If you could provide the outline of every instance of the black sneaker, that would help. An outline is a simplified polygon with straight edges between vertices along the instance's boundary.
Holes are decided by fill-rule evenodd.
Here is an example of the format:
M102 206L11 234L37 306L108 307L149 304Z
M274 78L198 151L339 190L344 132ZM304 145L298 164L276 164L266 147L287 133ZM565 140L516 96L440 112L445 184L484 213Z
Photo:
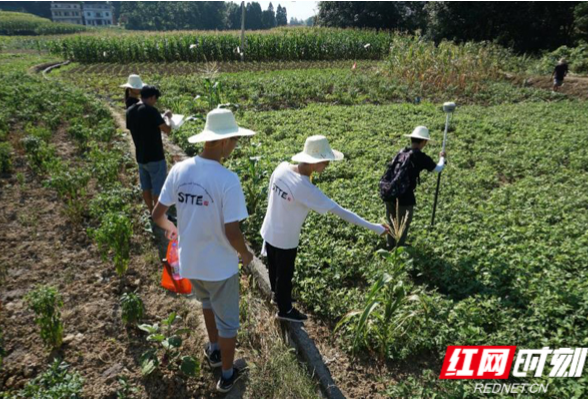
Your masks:
M279 312L276 314L276 318L282 320L284 320L294 322L302 322L308 319L308 317L304 314L294 308L293 308L287 313L283 313Z
M216 387L217 391L221 392L222 393L226 393L230 391L233 387L236 382L242 377L241 373L239 369L235 367L233 367L233 372L232 376L228 379L224 379L221 374L221 376L218 382Z
M272 292L272 297L270 303L273 305L277 305L278 303L277 296L276 294ZM297 299L295 298L291 298L291 303L297 303Z
M221 354L220 350L217 350L211 351L209 346L205 346L204 353L207 360L210 366L210 367L214 368L221 367L222 365Z

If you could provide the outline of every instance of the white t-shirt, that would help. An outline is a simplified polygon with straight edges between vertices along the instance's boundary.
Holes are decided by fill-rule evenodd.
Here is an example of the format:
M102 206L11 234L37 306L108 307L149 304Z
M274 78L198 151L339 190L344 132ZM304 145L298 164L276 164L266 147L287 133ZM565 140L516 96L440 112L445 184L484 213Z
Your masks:
M227 279L238 272L238 254L226 237L224 224L240 221L248 217L245 199L238 176L224 167L220 163L197 156L183 161L173 166L160 193L159 202L166 206L176 205L178 222L180 271L181 277L209 281L219 281Z
M294 172L288 162L282 162L273 173L270 179L268 207L261 230L261 235L265 241L275 247L283 249L292 249L298 247L302 225L310 210L314 210L320 214L324 214L337 206L335 202L329 198L319 189L311 183L309 177Z

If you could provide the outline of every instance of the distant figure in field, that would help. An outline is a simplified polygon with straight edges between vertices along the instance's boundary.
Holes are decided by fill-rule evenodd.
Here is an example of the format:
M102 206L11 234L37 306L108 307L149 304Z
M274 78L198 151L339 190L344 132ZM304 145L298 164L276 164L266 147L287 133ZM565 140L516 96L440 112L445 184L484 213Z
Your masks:
M564 78L568 73L569 70L567 62L565 58L561 58L558 63L554 69L552 76L553 80L553 91L559 91L557 89L563 85Z
M439 172L443 170L445 162L445 153L441 151L439 163L435 163L433 159L422 151L430 139L429 130L424 126L417 126L410 135L404 135L411 138L411 146L400 150L388 167L380 183L380 191L386 207L386 217L389 224L393 227L393 220L406 218L404 230L398 244L393 236L387 235L389 249L393 248L397 245L401 246L405 245L416 202L414 191L420 181L420 172L423 170ZM399 226L401 221L397 221Z
M125 95L124 99L125 103L125 109L128 109L135 104L140 103L140 95L141 89L147 85L143 83L139 75L131 74L128 78L127 82L119 87L125 88Z
M146 85L140 90L141 102L135 104L126 111L127 127L131 132L132 138L136 148L136 159L138 164L140 183L143 194L143 198L151 215L167 176L167 169L162 140L161 131L167 134L171 133L171 120L172 112L167 110L163 116L155 107L161 92L155 87Z

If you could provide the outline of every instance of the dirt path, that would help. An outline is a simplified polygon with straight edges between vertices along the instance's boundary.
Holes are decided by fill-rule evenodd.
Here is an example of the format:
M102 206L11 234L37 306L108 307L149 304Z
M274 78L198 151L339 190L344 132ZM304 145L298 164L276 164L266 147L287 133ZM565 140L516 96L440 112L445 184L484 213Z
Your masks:
M560 92L575 98L586 100L588 99L588 77L571 75L565 78L563 86L559 90ZM534 76L526 79L526 84L538 88L548 90L552 90L553 86L553 78L546 76Z
M0 376L6 390L18 390L31 378L43 371L55 355L60 356L85 378L83 397L116 397L116 392L120 387L117 379L124 376L137 391L134 395L153 398L172 397L215 396L213 382L205 372L201 378L186 381L165 373L156 379L152 377L144 378L140 375L139 357L149 346L141 333L125 330L120 319L119 299L123 292L136 291L145 303L145 322L157 322L176 310L184 319L184 325L199 333L201 323L193 309L195 305L177 297L169 295L158 286L160 268L157 253L154 249L151 237L145 232L135 232L132 246L134 250L131 258L125 286L121 286L112 266L102 261L93 243L89 240L84 227L72 225L63 215L63 205L54 193L42 185L42 180L28 169L19 141L21 134L12 131L10 136L17 151L13 173L0 178L0 223L3 227L0 233L1 248L11 250L0 253L0 264L6 266L5 287L0 296L3 305L2 322L7 353ZM33 315L22 298L38 283L56 286L63 297L64 344L58 354L51 354L43 347ZM71 150L73 146L63 131L51 140L57 145L59 155L73 161ZM200 359L204 335L194 334L185 342L185 349ZM89 197L97 192L90 184Z

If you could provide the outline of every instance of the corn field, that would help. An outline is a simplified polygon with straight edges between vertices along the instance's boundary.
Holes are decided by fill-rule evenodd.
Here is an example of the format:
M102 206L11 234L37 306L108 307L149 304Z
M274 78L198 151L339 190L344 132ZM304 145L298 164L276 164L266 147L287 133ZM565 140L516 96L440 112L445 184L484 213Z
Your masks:
M46 46L54 54L61 54L64 58L83 63L108 62L126 63L135 62L166 62L185 61L194 62L217 61L221 62L241 60L240 38L237 31L211 33L207 32L182 32L149 34L139 33L116 35L80 35L49 41ZM279 29L264 33L260 32L247 33L243 59L247 61L292 61L363 59L383 59L388 52L392 37L392 33L378 33L374 31L359 30L323 29Z
M519 59L509 50L494 44L470 42L458 45L452 42L444 41L436 45L433 41L427 40L419 36L397 35L392 38L389 55L387 59L387 72L400 79L411 87L419 86L424 87L434 87L438 89L457 89L461 91L467 88L477 92L486 81L501 79L504 71L518 69Z

